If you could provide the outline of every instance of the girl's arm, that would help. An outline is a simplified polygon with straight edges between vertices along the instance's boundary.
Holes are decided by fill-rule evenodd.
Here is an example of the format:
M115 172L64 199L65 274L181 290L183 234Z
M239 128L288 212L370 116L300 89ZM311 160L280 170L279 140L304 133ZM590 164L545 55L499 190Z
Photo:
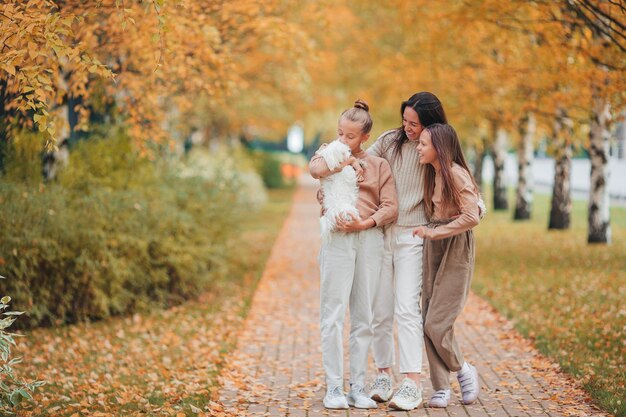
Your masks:
M354 219L351 215L351 220L345 220L338 216L336 220L337 224L337 229L344 232L352 232L366 230L373 227L380 226L390 223L396 220L398 215L398 202L397 193L390 166L386 160L381 159L378 182L379 186L378 196L379 200L378 209L368 218L361 220Z
M330 169L324 158L320 152L328 145L324 144L318 150L312 158L309 164L309 171L312 177L316 179L324 178L341 171L345 166L350 165L354 163L358 163L357 159L351 156L334 169Z
M389 163L385 160L382 160L379 179L380 185L380 202L378 210L369 218L374 220L376 226L382 226L394 222L398 216L398 198L395 184Z
M349 218L344 220L343 216L337 216L336 221L337 230L344 232L353 232L366 230L375 227L376 225L375 221L371 217L364 220L360 220L348 213L345 215Z

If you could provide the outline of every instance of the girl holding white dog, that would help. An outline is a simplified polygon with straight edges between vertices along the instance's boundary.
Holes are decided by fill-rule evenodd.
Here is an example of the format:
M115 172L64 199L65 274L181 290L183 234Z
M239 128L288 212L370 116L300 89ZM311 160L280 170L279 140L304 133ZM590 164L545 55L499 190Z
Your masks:
M335 228L328 240L322 242L319 259L321 280L320 305L320 321L323 359L327 388L324 403L325 408L344 409L350 405L359 408L377 408L376 402L370 399L365 389L365 382L368 353L372 337L372 306L380 274L383 252L383 235L382 226L394 222L398 214L398 204L396 190L390 167L386 160L364 152L360 146L368 140L373 123L367 103L358 99L352 108L344 111L338 120L338 140L350 148L351 155L338 164L325 151L324 144L310 161L309 168L312 177L321 180L339 173L348 165L354 165L359 172L358 193L356 200L357 216L350 214L335 217ZM343 345L342 340L344 316L349 305L350 311L350 391L346 399L343 389ZM326 200L323 206L328 207L331 202ZM324 199L331 198L325 194Z

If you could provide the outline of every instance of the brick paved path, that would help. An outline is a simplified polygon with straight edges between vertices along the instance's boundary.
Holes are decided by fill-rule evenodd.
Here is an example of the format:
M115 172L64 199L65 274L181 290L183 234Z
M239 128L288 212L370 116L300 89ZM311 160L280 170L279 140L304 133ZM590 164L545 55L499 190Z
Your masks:
M319 274L317 263L319 244L318 218L319 207L315 199L316 183L305 179L295 195L292 210L275 244L252 304L251 310L239 337L237 350L228 357L221 376L220 401L232 415L285 416L424 416L604 416L587 403L587 397L551 363L536 353L532 346L515 332L510 324L481 299L472 294L456 328L465 356L479 371L482 384L480 402L464 407L459 400L458 385L451 374L453 393L450 406L446 410L432 409L422 406L410 413L388 410L386 404L381 404L377 410L328 411L321 404L325 389L319 338ZM426 363L423 383L426 399L432 393ZM371 381L375 370L372 364L368 377ZM394 386L399 384L400 378L396 372Z

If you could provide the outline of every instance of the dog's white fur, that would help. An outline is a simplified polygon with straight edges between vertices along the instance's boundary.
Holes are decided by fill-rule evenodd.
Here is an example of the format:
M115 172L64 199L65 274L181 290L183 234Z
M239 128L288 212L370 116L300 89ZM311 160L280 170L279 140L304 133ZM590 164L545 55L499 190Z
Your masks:
M347 214L351 214L354 219L360 219L356 205L358 197L358 189L356 173L352 166L347 165L340 171L320 180L323 193L323 202L324 214L320 219L321 233L322 241L326 243L330 242L332 232L336 230L336 217L341 215L344 219L348 220ZM333 170L337 168L352 155L348 146L338 140L335 140L319 151L318 151L325 161L329 169Z

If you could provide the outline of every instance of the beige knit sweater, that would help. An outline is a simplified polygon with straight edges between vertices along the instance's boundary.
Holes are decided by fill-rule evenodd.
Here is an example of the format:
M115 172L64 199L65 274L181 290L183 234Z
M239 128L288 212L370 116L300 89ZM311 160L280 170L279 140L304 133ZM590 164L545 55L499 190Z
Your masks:
M394 138L398 130L390 130L385 132L376 140L374 144L367 149L368 153L385 159L389 162L397 190L399 206L399 212L397 224L401 226L418 226L428 223L422 203L424 193L423 182L423 167L419 162L419 156L417 150L417 142L408 141L404 143L401 149L401 157L394 159L393 150Z

